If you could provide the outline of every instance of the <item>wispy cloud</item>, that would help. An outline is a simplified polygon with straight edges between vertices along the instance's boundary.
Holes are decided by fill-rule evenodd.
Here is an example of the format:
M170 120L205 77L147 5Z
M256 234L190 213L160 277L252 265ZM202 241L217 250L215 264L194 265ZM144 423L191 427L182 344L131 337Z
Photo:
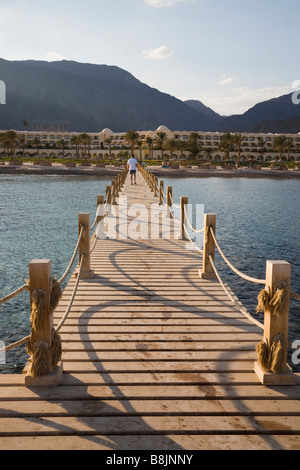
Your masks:
M237 77L230 77L226 75L222 75L220 81L219 80L218 84L223 86L224 85L230 84L231 83L237 80Z
M162 46L154 49L150 49L146 51L143 51L143 54L145 58L149 59L153 59L157 60L166 59L173 55L173 51L172 51L165 45Z
M159 8L170 7L176 4L189 2L190 3L196 1L194 0L144 0L145 4L149 6Z
M207 106L211 107L215 111L223 115L242 114L255 105L261 102L277 97L290 93L291 93L291 86L275 86L273 87L269 87L254 89L247 87L225 88L224 91L219 93L215 92L210 92L202 94L199 94L197 98Z
M45 60L49 62L65 60L67 60L66 57L65 57L60 54L56 52L48 52L43 58L43 60Z

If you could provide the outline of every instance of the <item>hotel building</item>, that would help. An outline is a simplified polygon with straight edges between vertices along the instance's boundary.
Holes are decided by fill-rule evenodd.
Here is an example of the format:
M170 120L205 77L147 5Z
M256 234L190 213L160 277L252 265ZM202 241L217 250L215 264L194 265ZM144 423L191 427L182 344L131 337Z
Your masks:
M24 147L24 155L29 156L38 155L42 157L53 156L60 157L64 154L65 157L76 157L76 151L75 146L71 144L72 140L72 136L78 136L80 132L56 132L34 131L16 131L20 139L22 138L23 144L19 143L16 147L16 154L21 154ZM279 156L278 152L274 151L273 145L274 139L280 134L262 133L241 133L242 137L241 156L241 161L245 160L250 157L254 157L258 160L269 161L276 160ZM130 147L125 141L125 136L126 132L116 133L107 128L100 132L94 133L87 133L90 137L89 153L91 157L106 159L109 157L109 149L106 139L111 137L111 155L112 159L118 159L120 151ZM224 158L224 152L218 149L224 133L218 132L206 132L196 131L199 137L200 153L198 157L208 161L222 161ZM147 137L156 138L158 132L164 132L167 139L173 138L179 141L185 142L189 139L190 131L171 131L165 126L160 126L155 130L137 131L143 144L141 149L136 149L135 153L138 158L147 159L150 151L146 142ZM290 161L300 161L300 133L296 134L283 134L291 140L293 144L290 153L284 152L283 159L289 158ZM157 148L152 151L152 159L166 159L170 157L170 150L165 150L163 152ZM173 150L172 159L186 159L190 156L188 150ZM260 142L261 138L264 142L264 151L262 155L260 149ZM84 145L80 145L79 150L79 155L84 156ZM236 159L237 150L230 153L230 159ZM61 141L64 141L64 148L62 150ZM0 155L4 153L0 147ZM39 144L35 144L37 140L38 138Z

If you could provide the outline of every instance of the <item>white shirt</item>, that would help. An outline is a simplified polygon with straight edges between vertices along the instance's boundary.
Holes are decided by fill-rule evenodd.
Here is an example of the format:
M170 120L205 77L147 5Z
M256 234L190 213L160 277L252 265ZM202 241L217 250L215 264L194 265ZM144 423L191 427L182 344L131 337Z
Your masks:
M130 170L136 170L137 163L138 163L136 159L137 158L132 157L127 161L129 162L127 162L130 168Z

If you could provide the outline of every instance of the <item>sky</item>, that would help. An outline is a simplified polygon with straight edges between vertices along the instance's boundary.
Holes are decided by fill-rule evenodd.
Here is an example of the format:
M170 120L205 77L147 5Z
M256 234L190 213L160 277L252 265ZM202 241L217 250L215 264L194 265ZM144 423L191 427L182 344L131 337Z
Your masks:
M86 63L114 65L128 71L143 83L182 100L194 99L200 101L222 115L242 114L257 103L292 92L294 83L300 80L299 59L300 31L299 24L300 0L79 0L0 0L0 57L9 60L73 60Z

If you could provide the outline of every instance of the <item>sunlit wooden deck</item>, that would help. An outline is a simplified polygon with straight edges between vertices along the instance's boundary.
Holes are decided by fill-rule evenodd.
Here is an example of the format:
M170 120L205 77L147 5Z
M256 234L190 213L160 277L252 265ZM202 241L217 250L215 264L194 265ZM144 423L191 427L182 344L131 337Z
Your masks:
M187 249L187 241L171 239L114 239L98 240L91 256L92 279L80 280L78 290L69 315L60 332L63 348L63 376L59 387L25 387L23 375L0 375L0 449L66 449L133 450L300 449L300 385L266 387L261 384L253 370L256 357L255 347L262 337L262 331L241 313L230 300L217 280L200 279L198 272L202 262L200 253ZM128 177L121 194L126 195L130 204L140 202L148 206L153 202L153 194L138 173L138 184L132 187ZM61 320L71 295L75 281L73 274L54 313L55 324Z

